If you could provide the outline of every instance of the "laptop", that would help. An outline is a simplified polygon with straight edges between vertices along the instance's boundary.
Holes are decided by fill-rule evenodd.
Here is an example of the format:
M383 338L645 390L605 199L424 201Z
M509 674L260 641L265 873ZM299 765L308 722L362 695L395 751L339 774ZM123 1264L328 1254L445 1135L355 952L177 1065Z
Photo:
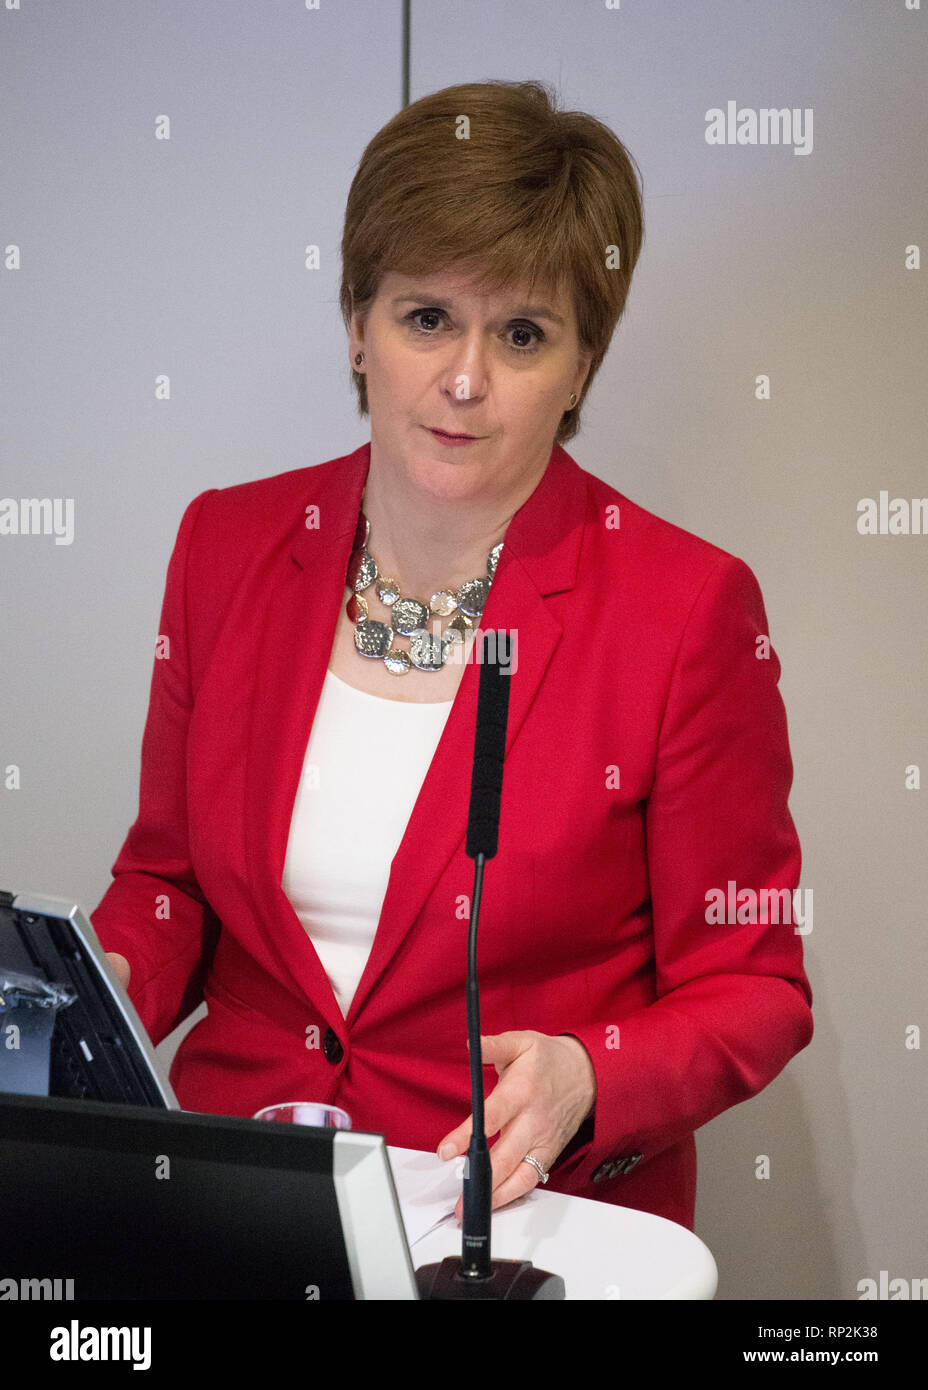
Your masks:
M89 921L78 905L53 897L0 891L0 1091L128 1103L177 1110L181 1108L136 1010L115 973Z

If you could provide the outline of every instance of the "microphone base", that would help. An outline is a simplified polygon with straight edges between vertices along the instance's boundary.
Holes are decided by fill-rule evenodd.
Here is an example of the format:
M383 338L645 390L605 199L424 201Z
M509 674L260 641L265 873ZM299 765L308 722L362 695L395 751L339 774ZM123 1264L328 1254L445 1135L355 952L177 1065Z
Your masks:
M534 1267L530 1261L496 1259L491 1261L492 1275L485 1279L463 1276L461 1257L447 1257L439 1263L422 1266L416 1272L416 1280L421 1300L472 1300L487 1301L520 1300L562 1300L566 1297L564 1280L559 1276Z

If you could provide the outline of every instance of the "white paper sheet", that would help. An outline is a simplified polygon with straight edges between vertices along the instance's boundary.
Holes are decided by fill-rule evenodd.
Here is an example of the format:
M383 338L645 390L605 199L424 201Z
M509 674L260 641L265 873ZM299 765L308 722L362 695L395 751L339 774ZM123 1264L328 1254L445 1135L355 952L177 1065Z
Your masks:
M454 1207L461 1194L465 1160L463 1156L443 1162L433 1153L388 1146L388 1152L410 1249L428 1233L446 1221L455 1224Z

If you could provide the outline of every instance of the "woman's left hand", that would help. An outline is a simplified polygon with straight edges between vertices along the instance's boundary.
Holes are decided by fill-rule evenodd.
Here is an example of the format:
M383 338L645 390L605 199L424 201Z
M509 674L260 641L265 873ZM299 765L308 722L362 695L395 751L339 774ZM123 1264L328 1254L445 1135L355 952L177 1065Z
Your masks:
M587 1049L573 1036L551 1036L533 1031L512 1031L481 1038L482 1061L495 1066L500 1079L485 1102L485 1129L488 1139L498 1132L500 1136L490 1150L494 1210L529 1192L541 1180L536 1168L522 1160L527 1153L535 1157L547 1172L594 1107L596 1094L595 1074ZM438 1147L438 1156L446 1160L465 1153L471 1137L473 1116L446 1136ZM458 1221L462 1220L463 1196L454 1208Z

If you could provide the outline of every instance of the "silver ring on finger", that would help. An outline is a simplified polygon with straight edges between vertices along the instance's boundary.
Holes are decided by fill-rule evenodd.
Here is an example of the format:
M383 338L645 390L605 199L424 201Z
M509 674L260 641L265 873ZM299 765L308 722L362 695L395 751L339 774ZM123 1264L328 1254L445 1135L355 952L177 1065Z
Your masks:
M548 1183L549 1173L545 1171L541 1163L532 1154L528 1154L523 1157L522 1161L531 1164L536 1170L539 1175L540 1181L544 1184Z

